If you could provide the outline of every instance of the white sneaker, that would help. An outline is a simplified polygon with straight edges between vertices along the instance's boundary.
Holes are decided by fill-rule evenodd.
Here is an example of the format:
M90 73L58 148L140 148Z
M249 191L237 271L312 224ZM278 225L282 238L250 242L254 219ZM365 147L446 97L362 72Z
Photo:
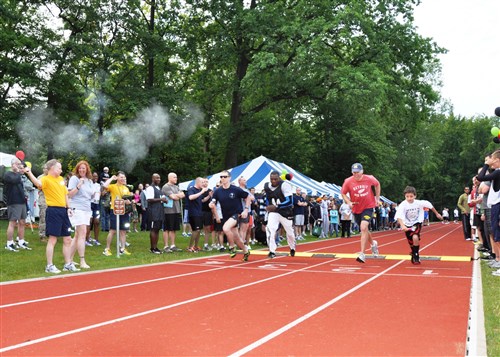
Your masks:
M356 257L356 261L360 262L361 263L365 263L365 254L361 252L360 254L359 252L357 259Z
M73 272L80 271L80 269L76 268L75 264L73 263L68 264L64 265L63 270L64 271L69 271Z
M20 251L17 248L16 244L13 242L9 244L8 241L6 245L5 244L5 249L11 251L16 252Z
M375 256L378 256L379 254L378 246L378 242L375 240L373 240L373 243L371 247L372 254Z
M497 269L499 269L500 267L500 261L496 261L490 265L490 268Z
M500 269L497 270L491 273L493 274L491 275L498 276L500 277Z
M45 269L46 274L47 273L58 274L61 272L55 265L51 264L52 265L47 265Z

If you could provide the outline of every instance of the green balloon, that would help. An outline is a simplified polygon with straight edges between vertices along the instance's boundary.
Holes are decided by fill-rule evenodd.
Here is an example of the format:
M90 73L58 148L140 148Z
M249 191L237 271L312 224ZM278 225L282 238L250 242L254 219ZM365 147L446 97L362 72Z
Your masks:
M494 137L498 137L499 133L500 135L500 129L498 127L494 127L491 129L491 133Z

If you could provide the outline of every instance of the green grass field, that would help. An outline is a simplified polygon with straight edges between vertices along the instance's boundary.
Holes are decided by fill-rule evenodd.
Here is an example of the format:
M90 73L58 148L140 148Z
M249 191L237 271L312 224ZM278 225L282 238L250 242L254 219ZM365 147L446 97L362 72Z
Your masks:
M101 270L122 267L158 263L167 261L191 258L195 256L213 255L221 254L217 251L192 253L186 251L189 239L178 234L176 240L176 245L184 250L183 252L154 255L149 252L149 236L148 232L128 233L127 241L131 244L129 248L132 255L117 258L116 254L107 257L102 254L105 245L99 246L86 247L86 261L91 267L91 271ZM0 250L0 282L43 277L49 276L44 270L46 264L45 253L46 243L40 242L36 227L33 232L27 226L25 238L33 249L32 251L22 250L18 252L11 252L4 249ZM482 263L482 277L486 336L487 340L488 356L500 356L500 277L491 276L492 269ZM62 252L62 242L58 241L55 249L54 264L62 270L63 261ZM0 220L0 236L2 240L1 244L5 245L7 221ZM102 231L99 240L103 243L106 239L106 235ZM116 253L116 237L112 245L112 251ZM160 236L159 248L163 248L163 242ZM61 275L75 273L62 272ZM307 240L315 240L310 236ZM263 248L258 245L254 248ZM203 242L203 236L199 242ZM78 262L79 258L74 260Z

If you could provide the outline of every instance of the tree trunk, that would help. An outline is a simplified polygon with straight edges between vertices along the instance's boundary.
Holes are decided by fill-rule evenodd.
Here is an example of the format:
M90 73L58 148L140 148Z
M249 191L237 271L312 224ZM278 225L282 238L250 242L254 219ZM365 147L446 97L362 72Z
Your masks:
M241 83L247 72L249 64L248 59L244 53L241 53L237 64L235 84L232 94L232 98L230 118L230 125L229 138L225 158L225 162L226 168L230 168L236 166L238 162L239 146L239 142L241 135L241 124L243 119L242 108L242 102Z

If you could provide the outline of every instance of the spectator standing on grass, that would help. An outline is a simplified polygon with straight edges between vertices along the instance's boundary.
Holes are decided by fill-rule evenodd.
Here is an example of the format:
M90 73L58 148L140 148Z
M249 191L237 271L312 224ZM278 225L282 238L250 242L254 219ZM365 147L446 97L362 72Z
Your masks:
M371 250L373 255L378 255L378 246L377 241L372 239L372 235L368 228L373 215L373 211L380 199L381 188L379 182L374 176L364 174L363 167L360 163L356 163L351 166L352 176L344 181L341 192L344 200L351 208L353 212L355 220L360 229L361 235L360 243L362 251L358 254L357 261L363 263L365 262L365 251L367 243L371 244ZM373 192L373 187L375 190L375 195Z
M303 236L305 232L304 233L305 221L305 210L308 204L301 191L301 188L296 188L296 193L293 197L293 201L294 227L295 232L296 240L304 240Z
M198 245L199 243L200 233L203 226L202 200L205 193L208 189L207 187L203 187L203 178L199 177L195 179L195 185L189 188L187 195L189 201L188 208L189 223L191 227L191 233L190 241L188 247L188 252L198 252L200 249Z
M345 238L350 238L351 234L351 229L352 211L350 206L344 201L343 202L340 207L339 211L341 223L341 236L342 238L347 237Z
M164 207L164 229L163 233L164 245L164 252L180 252L183 250L176 246L176 232L179 231L182 219L181 214L181 202L185 197L185 193L178 187L177 182L178 178L176 173L172 172L168 174L167 183L162 188L163 194L168 198L168 202Z
M491 154L486 156L483 167L476 178L481 182L486 181L491 181L487 204L491 207L491 224L493 239L493 250L496 257L489 266L497 270L493 272L493 275L500 276L500 196L500 150L497 150ZM490 173L487 173L489 169L494 170Z
M333 236L334 231L335 233L335 237L338 237L339 229L339 213L335 204L333 203L332 203L329 211L330 223L330 228L329 232L330 236Z
M145 184L144 186L140 185L139 187L143 187L140 192L141 207L142 211L141 219L141 223L140 227L141 231L147 231L148 229L148 212L147 210L148 206L145 191L149 186L149 184Z
M47 206L45 196L43 192L44 191L38 190L38 199L37 201L39 209L39 221L38 225L39 237L41 242L45 243L47 242L46 229L46 210ZM43 173L39 176L37 178L39 181L42 177L47 175L47 169L44 164L43 169Z
M132 254L126 249L126 234L130 226L129 222L131 217L127 214L121 215L119 219L120 226L117 228L117 216L114 212L115 199L124 199L126 205L130 205L131 201L123 197L130 197L131 194L127 185L126 184L126 176L124 172L120 171L108 179L103 185L104 188L109 191L111 196L110 201L111 210L110 211L110 227L106 242L106 247L103 253L106 256L114 255L111 252L111 242L118 229L119 233L120 247L119 253L123 255L128 255ZM117 183L110 183L114 181Z
M24 239L25 235L25 226L27 214L27 210L22 177L25 172L25 168L22 162L17 158L13 158L11 161L11 171L7 171L3 176L7 209L8 224L7 231L7 240L5 249L9 251L18 252L19 248L28 250L32 250ZM17 243L14 240L14 234L16 226L19 239Z
M101 184L99 182L99 176L97 172L92 173L92 188L93 193L91 201L91 207L92 215L90 221L90 225L87 230L86 240L88 243L88 245L93 245L100 246L99 236L100 232L100 211L101 213L100 201L102 190ZM93 239L91 236L91 232L93 232Z
M71 261L71 225L69 217L73 212L69 207L68 189L64 182L64 178L61 175L62 169L60 161L52 159L45 164L49 173L39 180L34 176L29 167L25 167L25 171L29 178L37 188L43 191L45 195L47 204L46 219L46 234L49 236L46 248L46 254L47 264L44 272L56 274L61 272L53 263L54 248L57 242L57 237L63 237L63 246L62 250L65 263L63 269L65 271L79 271Z
M70 218L70 222L75 229L74 237L71 243L71 252L70 254L72 262L75 253L77 250L80 260L80 268L86 269L90 268L85 259L85 253L87 230L92 216L91 201L94 194L94 189L90 167L87 161L79 161L73 170L73 174L68 183L68 195L72 214Z
M164 226L164 217L165 217L163 204L168 202L167 198L160 188L161 178L159 174L155 173L152 176L152 183L146 188L145 193L147 200L148 213L147 216L149 220L148 227L150 239L150 252L154 254L160 254L162 253L157 246L159 238L159 232ZM167 253L168 244L163 251Z
M464 189L464 193L458 198L457 206L460 210L462 215L462 224L464 239L470 241L471 239L471 235L470 212L470 208L468 205L468 198L470 191L470 189L467 185Z

